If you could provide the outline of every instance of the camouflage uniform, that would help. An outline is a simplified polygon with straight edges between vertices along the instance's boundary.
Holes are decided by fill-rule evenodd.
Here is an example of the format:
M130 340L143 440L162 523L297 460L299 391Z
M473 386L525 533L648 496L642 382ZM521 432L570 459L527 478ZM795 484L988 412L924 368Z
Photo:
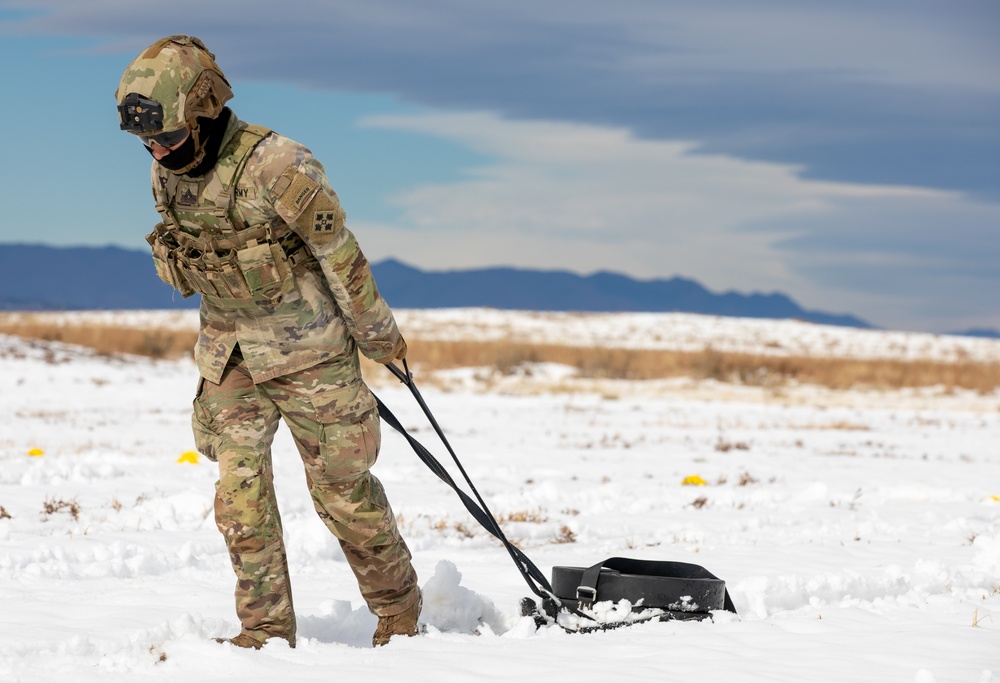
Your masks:
M159 276L186 296L202 293L200 334L194 355L201 375L192 421L197 449L219 465L220 477L216 485L215 517L227 544L237 580L236 603L243 634L259 642L276 635L294 644L295 622L281 525L273 487L270 446L281 417L289 427L305 467L310 492L316 511L339 540L371 612L385 618L412 609L420 600L415 571L380 482L369 471L379 452L380 430L374 398L361 378L358 352L385 363L406 350L390 309L379 294L369 268L322 167L305 147L265 128L250 126L231 115L223 133L217 163L199 178L170 171L154 161L152 169L153 193L162 221L148 237ZM141 60L160 54L151 48L138 58L119 86L119 98L141 86L141 79L154 74Z
M200 393L194 403L193 423L199 450L219 462L220 478L216 485L215 517L227 543L237 579L236 608L245 632L259 640L278 635L294 643L295 625L281 525L273 488L269 446L281 417L289 426L302 457L313 504L326 525L337 536L371 611L383 617L407 610L419 598L409 553L400 535L380 481L369 472L379 450L380 426L372 395L360 378L357 354L346 354L299 372L254 384L243 358L235 355L218 386L202 378Z

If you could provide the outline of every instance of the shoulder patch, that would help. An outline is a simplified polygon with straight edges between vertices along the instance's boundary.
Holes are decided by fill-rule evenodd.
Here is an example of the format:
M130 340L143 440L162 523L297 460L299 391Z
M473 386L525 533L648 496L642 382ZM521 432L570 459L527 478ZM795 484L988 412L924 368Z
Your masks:
M313 231L319 233L332 232L339 228L338 223L339 214L331 211L317 211L314 215L314 224Z
M288 168L276 184L276 191L281 190L275 201L283 208L286 215L294 219L298 217L320 189L319 184L308 176L299 172L294 168ZM282 188L286 183L287 178L287 187Z
M306 229L310 229L309 240L314 245L321 246L331 242L341 231L344 226L346 216L335 195L331 196L325 192L320 192L315 198L299 221L299 225Z

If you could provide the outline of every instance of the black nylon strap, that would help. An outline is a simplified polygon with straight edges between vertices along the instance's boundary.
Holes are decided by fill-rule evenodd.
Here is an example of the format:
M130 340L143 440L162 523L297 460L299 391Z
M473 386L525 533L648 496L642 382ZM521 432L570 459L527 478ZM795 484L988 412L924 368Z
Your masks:
M678 568L683 568L685 578L700 579L719 579L707 570L698 565L676 562L637 560L629 558L611 557L588 568L583 573L580 586L577 590L577 596L587 606L600 600L600 573L603 568L640 576L652 576L677 577ZM724 609L735 614L736 609L726 588L724 598ZM587 595L580 595L581 588Z
M533 562L520 550L511 544L482 499L430 412L408 374L405 381L396 367L389 364L388 367L409 387L464 476L465 480L479 501L474 500L460 488L436 458L418 441L407 432L400 422L377 396L375 397L381 419L404 437L424 464L436 475L456 492L467 509L482 526L502 543L514 561L519 571L534 594L543 598L558 599L553 593L549 582Z
M460 488L440 463L421 443L411 436L384 403L374 394L380 418L404 437L424 464L436 475L455 491L474 518L505 547L525 581L534 594L555 605L592 621L597 619L582 610L599 601L599 584L602 568L633 575L676 578L679 572L686 578L719 580L700 565L663 561L650 561L616 557L609 558L586 569L576 590L577 607L565 603L555 594L551 585L534 563L521 551L510 543L466 472L443 432L424 401L414 382L404 358L402 371L390 362L386 366L411 392L453 459L471 490L477 496L475 501ZM737 614L727 589L724 588L724 610Z

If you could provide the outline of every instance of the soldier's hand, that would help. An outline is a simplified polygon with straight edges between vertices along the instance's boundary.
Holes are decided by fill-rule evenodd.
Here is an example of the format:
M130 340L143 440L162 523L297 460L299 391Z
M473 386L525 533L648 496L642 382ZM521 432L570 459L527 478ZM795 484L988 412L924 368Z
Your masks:
M402 335L400 335L390 355L380 361L382 364L388 364L398 360L402 361L405 357L407 352L407 345Z

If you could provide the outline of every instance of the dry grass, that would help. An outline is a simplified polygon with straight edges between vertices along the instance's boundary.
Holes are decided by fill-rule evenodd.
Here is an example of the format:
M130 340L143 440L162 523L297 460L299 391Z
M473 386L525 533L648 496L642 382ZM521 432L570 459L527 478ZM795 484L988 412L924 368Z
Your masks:
M131 354L159 358L177 358L191 354L198 335L196 331L186 330L150 329L100 324L59 324L29 315L0 316L0 333L27 338L81 345L106 355L119 354Z
M42 512L44 519L53 514L64 511L68 512L74 520L79 520L80 507L75 498L69 501L61 499L46 499L43 504L43 508Z
M989 394L1000 386L1000 364L967 360L948 362L928 360L909 361L882 359L875 360L800 356L775 356L720 352L709 348L699 352L584 347L548 344L407 339L411 358L422 372L461 367L488 367L503 375L542 361L574 366L582 377L643 380L684 377L776 388L795 382L837 389L864 387L879 389L940 386L948 390L967 389ZM147 329L100 324L57 324L44 319L21 314L14 316L0 316L0 334L83 345L104 354L128 353L160 358L175 358L191 354L198 333L185 329Z
M553 543L560 544L564 544L575 543L577 540L577 535L566 525L562 525Z
M500 514L497 518L498 523L503 524L510 522L517 522L539 524L547 522L548 518L540 508L536 510L526 510Z
M947 362L928 360L906 361L883 359L875 360L797 356L787 357L721 352L711 349L695 352L636 349L608 349L562 345L461 341L428 341L416 339L409 343L411 356L423 371L460 367L490 367L501 373L509 373L530 363L551 362L576 367L583 377L644 380L677 377L689 377L765 387L779 387L793 381L836 389L863 387L882 389L941 386L948 390L967 389L988 393L1000 386L1000 364L970 361Z

